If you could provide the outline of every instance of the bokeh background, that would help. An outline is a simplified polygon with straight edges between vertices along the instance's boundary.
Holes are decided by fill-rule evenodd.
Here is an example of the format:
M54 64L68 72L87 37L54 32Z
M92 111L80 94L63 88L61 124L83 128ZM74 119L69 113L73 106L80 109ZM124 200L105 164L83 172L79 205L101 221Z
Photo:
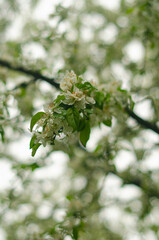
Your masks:
M157 124L159 120L159 26L159 0L110 0L62 0L14 0L0 0L0 124L4 131L4 142L1 128L0 155L0 240L43 240L47 239L64 240L155 240L159 239L159 139L156 133L140 126L127 115L124 120L117 115L117 119L113 118L113 127L109 128L103 125L92 129L91 136L86 149L82 149L77 142L68 148L66 146L53 148L49 146L38 150L36 157L32 158L29 148L29 143L31 135L29 131L29 123L32 115L38 111L43 109L43 105L57 96L58 90L43 80L35 79L18 71L13 71L1 65L1 60L7 61L13 66L21 66L26 69L37 71L50 78L56 78L58 83L60 74L71 70L89 80L94 80L100 84L114 80L121 81L123 88L129 90L135 103L134 111L141 117Z

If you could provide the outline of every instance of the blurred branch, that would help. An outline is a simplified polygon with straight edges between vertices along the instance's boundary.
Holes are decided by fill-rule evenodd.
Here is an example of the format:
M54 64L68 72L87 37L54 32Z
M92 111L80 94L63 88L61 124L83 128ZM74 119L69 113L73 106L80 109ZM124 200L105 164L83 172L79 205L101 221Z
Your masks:
M21 66L14 66L10 63L7 61L0 59L0 66L7 68L13 71L15 71L26 74L27 75L34 77L34 79L33 80L29 82L30 83L37 80L43 80L47 82L58 89L59 89L59 84L55 82L55 78L50 78L43 75L37 71L29 70ZM138 122L138 124L145 128L150 129L158 134L159 134L159 129L156 125L149 122L141 118L137 115L131 110L127 107L125 109L126 111L129 115L130 116ZM28 83L22 83L19 87L24 87L24 85L28 86Z
M145 128L150 129L156 133L159 134L159 129L156 125L145 120L141 118L137 115L130 109L127 107L125 109L126 111L129 115L130 116L137 121L138 124Z
M20 88L25 88L29 86L30 84L34 83L37 79L36 80L35 78L27 82L23 82L15 86L11 91L13 91Z
M10 63L7 61L0 59L0 66L7 68L13 71L19 72L30 76L34 77L34 81L39 80L43 80L47 82L53 86L57 88L59 88L59 84L55 82L55 78L50 78L45 76L40 73L40 72L27 69L22 66L15 66Z
M159 189L156 189L158 188L154 186L154 181L152 184L152 181L150 180L148 181L151 181L151 184L149 184L149 182L144 181L145 178L150 179L151 179L148 173L148 175L147 175L143 173L143 175L141 175L141 172L137 172L136 174L132 174L131 171L131 169L122 172L118 172L118 171L114 169L115 170L111 170L110 172L115 175L122 179L123 185L134 185L142 189L142 191L146 193L149 197L154 197L159 198Z

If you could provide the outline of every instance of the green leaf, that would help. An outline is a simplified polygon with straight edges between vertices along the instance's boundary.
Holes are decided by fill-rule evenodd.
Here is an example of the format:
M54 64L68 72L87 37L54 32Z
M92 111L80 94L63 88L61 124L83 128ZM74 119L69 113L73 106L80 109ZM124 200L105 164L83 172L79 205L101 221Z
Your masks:
M105 97L105 100L103 100L107 103L109 103L111 95L110 93L107 93Z
M56 118L60 118L58 119L64 120L65 118L62 114L54 112L54 117Z
M78 130L78 131L82 131L85 127L85 119L80 119Z
M71 201L73 198L73 196L71 195L67 195L66 198L67 200Z
M74 226L73 229L73 238L76 240L78 240L78 229L79 227L78 226Z
M122 90L119 86L119 88L117 88L117 90L125 94L129 93L126 91L128 90L123 89Z
M63 116L65 116L67 111L66 110L62 105L61 107L61 103L59 107L58 105L54 110L54 114L57 115L55 113L59 114Z
M33 135L30 141L30 149L34 147L33 146L35 145L36 136L34 135Z
M60 104L64 99L65 101L65 96L63 95L58 95L56 99L54 101L55 104Z
M90 92L91 91L96 90L97 89L93 86L92 85L90 82L85 82L83 83L79 83L75 84L76 87L80 89L86 90Z
M103 145L99 144L94 151L94 153L96 153L103 147L101 146Z
M107 126L111 127L112 123L112 120L110 119L106 119L108 120L104 120L103 123Z
M103 108L104 100L105 100L105 96L103 92L96 92L95 97L95 99L97 107L99 107L101 110Z
M45 113L46 112L39 112L37 113L32 117L30 125L30 130L31 132L34 126L42 117Z
M79 126L80 116L79 111L75 108L69 108L67 111L66 115L66 119L68 123L68 125L72 127L73 128L73 132L74 131L78 130Z
M81 83L83 80L84 79L79 76L77 76L78 83L79 81Z
M37 170L35 169L40 168L39 164L38 164L35 162L31 164L30 163L29 167L31 170L32 171Z
M2 142L4 142L4 130L2 126L0 126L0 131Z
M35 144L32 148L32 157L34 157L38 148L39 148L41 144L39 143Z
M90 135L90 122L87 120L86 120L84 129L80 132L80 141L83 146L86 147L86 144L89 139Z
M129 96L129 105L131 110L135 109L134 108L134 104L135 105L134 101L133 101L131 96Z
M87 108L83 111L89 115L93 113L93 109L91 108Z
M132 8L130 8L126 10L126 14L130 14L136 9Z
M27 164L23 164L19 165L18 163L18 165L13 167L15 169L26 169L26 170L30 169L32 171L37 170L35 169L40 168L40 165L38 163L34 162L35 163Z
M71 89L71 93L72 93L74 89L74 85L72 85Z

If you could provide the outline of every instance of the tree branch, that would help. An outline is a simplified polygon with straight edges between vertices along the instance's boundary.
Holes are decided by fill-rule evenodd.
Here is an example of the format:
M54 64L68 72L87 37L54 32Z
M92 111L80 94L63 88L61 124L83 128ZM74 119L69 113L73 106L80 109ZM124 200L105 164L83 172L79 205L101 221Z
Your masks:
M55 82L55 78L50 78L43 75L37 71L30 70L23 68L25 67L19 66L14 66L10 63L7 61L0 59L0 66L7 68L13 71L19 72L30 76L34 77L33 81L35 82L35 81L39 79L39 80L43 80L47 82L58 89L59 89L59 84ZM138 116L131 110L127 107L125 109L126 111L129 115L130 116L137 121L138 124L145 128L150 129L156 133L159 134L159 129L156 125L149 122L143 119Z
M154 183L150 186L147 188L147 185L146 187L144 180L143 182L144 177L148 177L144 175L140 175L140 173L139 172L134 175L127 171L123 172L125 171L119 173L117 170L111 170L110 172L122 179L123 183L123 185L132 184L140 188L150 197L155 197L159 198L159 191L154 187Z
M145 128L150 129L156 133L159 134L159 129L156 125L145 120L141 118L137 115L130 109L127 107L125 109L126 111L129 115L130 116L137 121L138 124Z
M42 80L43 80L47 82L53 86L59 89L59 84L55 82L55 78L50 78L45 76L40 73L40 72L27 69L23 68L25 67L19 66L14 66L10 63L7 61L0 59L0 66L7 68L13 71L19 72L30 76L33 77L34 77L34 81L39 80L37 79Z
M36 80L35 78L27 82L23 82L15 86L11 91L13 91L20 88L25 88L36 81L37 79Z

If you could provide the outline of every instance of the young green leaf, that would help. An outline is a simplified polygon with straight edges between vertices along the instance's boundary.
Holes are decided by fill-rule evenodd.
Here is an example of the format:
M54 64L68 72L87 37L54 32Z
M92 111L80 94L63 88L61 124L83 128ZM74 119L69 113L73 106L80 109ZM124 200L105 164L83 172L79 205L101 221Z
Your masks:
M60 104L64 99L65 101L65 96L63 95L58 95L56 99L54 101L55 104Z
M111 119L107 119L102 122L107 126L111 127L112 123L112 120Z
M60 118L58 119L64 120L65 118L62 114L54 112L54 117L56 118Z
M80 119L78 130L78 131L82 131L85 127L85 119Z
M3 130L2 126L0 126L0 131L2 142L4 142L4 128Z
M74 240L78 240L78 229L79 227L78 226L74 226L73 229L73 236Z
M33 146L35 145L36 136L34 135L33 135L30 141L30 149L34 147Z
M46 112L39 112L37 113L32 117L30 125L30 130L31 132L34 126L42 117L45 113Z
M79 76L77 76L78 83L79 81L80 83L84 80Z
M69 108L67 111L66 115L66 119L68 123L68 125L72 127L74 131L78 130L79 126L80 116L79 111L75 108Z
M41 144L39 143L35 144L32 148L32 157L34 157L38 148L39 148Z
M133 110L135 103L133 101L131 96L129 96L129 106L131 110Z
M83 83L77 83L76 86L77 88L89 91L89 92L97 89L89 82L85 82Z
M86 108L85 110L85 114L86 113L89 115L93 113L93 109L91 108Z
M105 96L103 92L96 92L95 97L95 99L97 107L99 107L101 110L103 108L104 100L105 100Z
M85 123L85 127L84 128L80 133L80 141L83 146L86 147L86 144L89 139L90 135L90 125L89 121L86 121Z

